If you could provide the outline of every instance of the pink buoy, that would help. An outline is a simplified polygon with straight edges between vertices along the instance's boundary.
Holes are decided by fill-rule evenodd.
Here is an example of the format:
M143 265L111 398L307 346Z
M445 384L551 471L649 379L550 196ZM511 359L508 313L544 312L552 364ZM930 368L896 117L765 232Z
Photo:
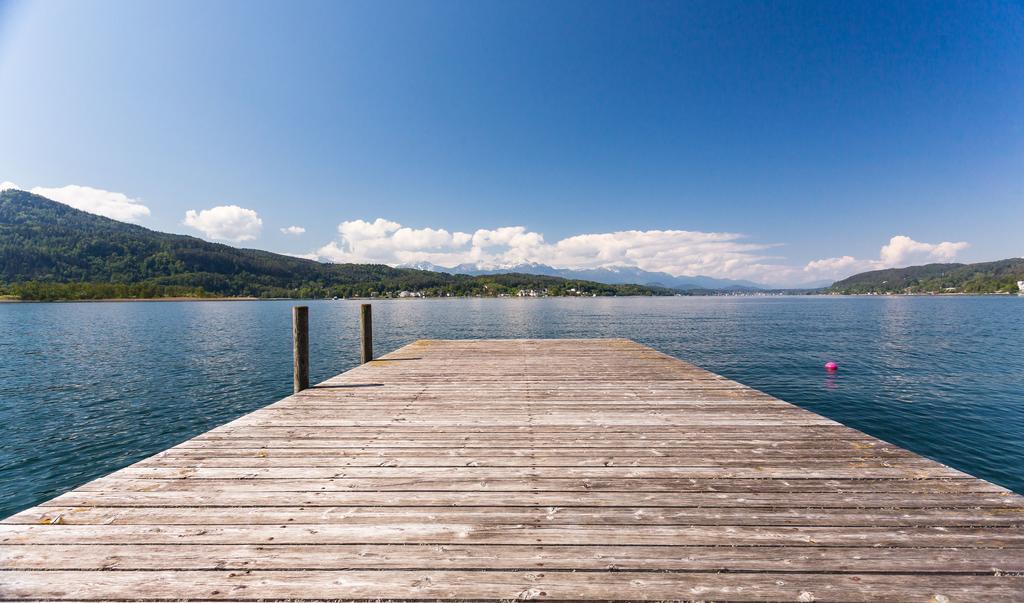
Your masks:
M827 371L832 372L836 371L838 368L837 362L830 361L826 362L824 366Z

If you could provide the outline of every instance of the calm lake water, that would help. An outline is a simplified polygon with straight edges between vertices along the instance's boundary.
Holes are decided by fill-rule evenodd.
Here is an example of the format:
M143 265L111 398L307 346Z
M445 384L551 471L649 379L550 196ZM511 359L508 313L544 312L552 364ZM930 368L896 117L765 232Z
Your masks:
M379 355L419 338L552 337L628 337L940 461L1024 493L1024 297L787 297L779 298L652 298L400 300L374 302L375 347ZM290 302L163 302L147 303L0 304L0 518L155 453L291 393ZM312 381L319 381L356 365L358 301L310 302ZM827 359L839 362L840 372L831 376L822 369Z

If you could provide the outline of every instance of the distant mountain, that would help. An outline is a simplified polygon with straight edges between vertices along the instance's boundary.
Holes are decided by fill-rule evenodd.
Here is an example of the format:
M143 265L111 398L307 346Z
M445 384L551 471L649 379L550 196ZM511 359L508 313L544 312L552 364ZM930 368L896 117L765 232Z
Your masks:
M939 263L864 272L833 283L828 291L847 294L870 293L1003 293L1018 292L1017 281L1024 281L1024 258L1013 258L997 261L971 264L953 263Z
M507 273L536 274L571 279L582 279L609 284L637 284L683 290L723 290L728 291L761 290L764 286L750 281L712 278L704 276L684 276L678 277L667 273L646 271L638 268L625 266L593 269L561 269L538 263L520 264L504 268L486 269L474 264L462 264L451 267L443 267L427 262L405 265L404 267L456 274L479 275L489 275Z
M388 295L409 290L431 295L494 295L515 294L520 290L545 290L554 295L666 295L672 291L637 285L613 285L535 275L508 274L478 277L366 264L330 264L252 249L240 249L187 236L163 233L84 212L31 193L12 189L0 192L0 294L6 292L27 299L91 299L101 297L207 296L307 297Z

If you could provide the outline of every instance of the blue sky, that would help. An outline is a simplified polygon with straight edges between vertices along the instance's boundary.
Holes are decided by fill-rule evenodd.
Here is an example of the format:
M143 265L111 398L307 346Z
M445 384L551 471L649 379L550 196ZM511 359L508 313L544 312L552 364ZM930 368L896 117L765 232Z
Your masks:
M271 250L341 261L510 263L534 260L569 267L624 265L784 284L824 280L875 267L949 259L976 261L1024 255L1024 9L1012 2L654 2L76 2L0 0L0 182L38 190L70 204L155 228Z

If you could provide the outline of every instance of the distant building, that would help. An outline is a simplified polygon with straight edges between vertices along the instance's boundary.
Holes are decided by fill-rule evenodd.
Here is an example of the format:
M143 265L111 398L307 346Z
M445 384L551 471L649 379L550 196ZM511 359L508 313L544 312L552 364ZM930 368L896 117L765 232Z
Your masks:
M1020 292L1023 293L1024 293L1024 281L1017 281L1017 285Z

